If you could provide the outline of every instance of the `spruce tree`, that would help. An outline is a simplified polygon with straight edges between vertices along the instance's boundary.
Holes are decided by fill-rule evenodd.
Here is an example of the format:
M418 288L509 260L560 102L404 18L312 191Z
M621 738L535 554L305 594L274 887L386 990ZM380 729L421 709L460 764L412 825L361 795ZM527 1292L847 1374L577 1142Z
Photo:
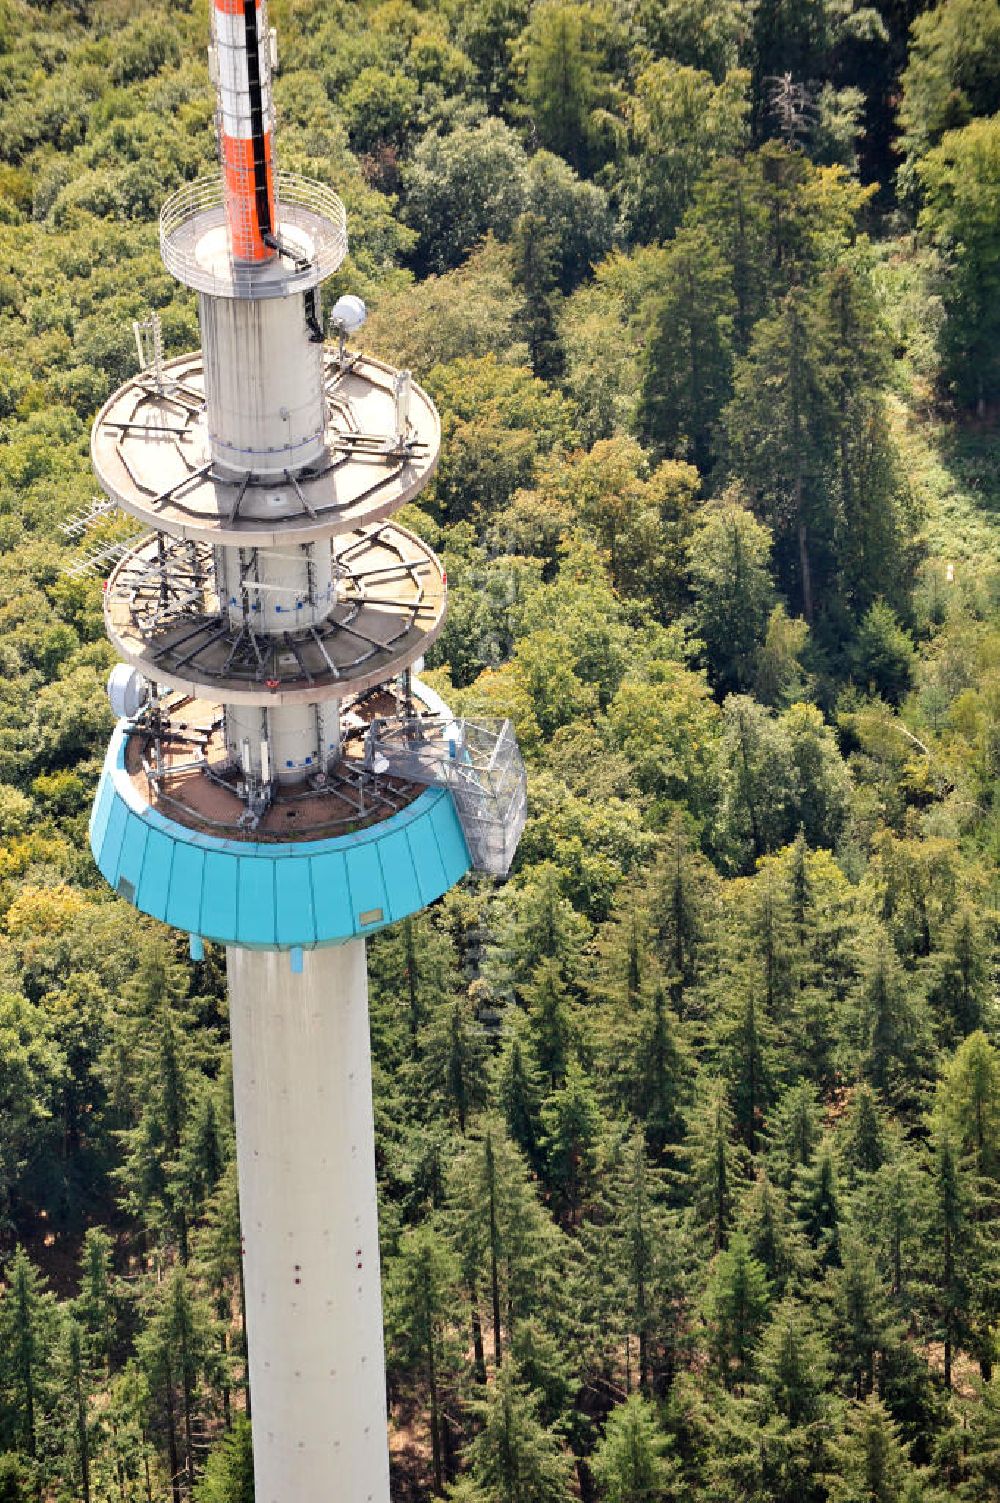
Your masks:
M510 1137L522 1151L531 1167L537 1172L541 1166L541 1133L540 1108L542 1090L532 1048L524 1035L524 1029L513 1022L509 1029L507 1042L499 1064L497 1088L497 1103L504 1117Z
M471 1489L459 1494L464 1503L548 1503L566 1503L569 1491L570 1463L553 1431L543 1426L537 1417L537 1401L521 1386L516 1365L509 1357L498 1371L486 1402L480 1406L484 1426L469 1447Z
M731 271L704 229L693 227L680 229L668 248L657 300L651 314L651 333L646 346L639 420L642 433L657 450L668 457L689 459L704 473L709 469L715 453L714 439L718 417L731 391L733 319L735 312Z
M194 1493L194 1503L255 1503L251 1425L246 1417L238 1416L232 1430L227 1433L209 1455L203 1475Z
M605 1503L648 1503L654 1499L665 1503L677 1496L679 1468L668 1457L668 1439L659 1424L652 1404L640 1394L634 1394L611 1412L602 1438L591 1460L591 1469Z
M734 1232L726 1249L720 1252L712 1264L703 1304L708 1336L709 1352L719 1377L727 1389L743 1387L750 1375L753 1355L766 1319L771 1297L771 1291L764 1267L752 1256L746 1236Z
M466 998L457 996L438 1005L424 1034L421 1070L430 1105L445 1103L463 1137L466 1133L470 1114L485 1103L487 1094L486 1068L487 1048L482 1026L472 1011Z
M899 1439L897 1430L885 1408L876 1396L870 1394L865 1400L854 1405L850 1413L847 1433L834 1450L835 1469L829 1479L829 1503L903 1503L914 1494L909 1492L910 1483L915 1480L911 1466Z
M57 1347L58 1316L53 1296L47 1290L46 1281L21 1246L17 1247L5 1272L6 1286L0 1299L0 1437L8 1448L19 1450L35 1462L42 1453L41 1439L53 1401L55 1378L53 1364Z
M504 1329L509 1337L519 1320L542 1308L550 1282L557 1272L552 1258L554 1233L551 1222L539 1204L535 1187L520 1154L507 1137L499 1120L490 1116L479 1123L478 1136L470 1136L450 1167L447 1224L458 1254L472 1312L474 1345L481 1342L479 1303L484 1290L492 1316L494 1358L497 1365L502 1361Z
M828 1279L831 1301L830 1345L836 1354L838 1366L849 1384L851 1395L860 1402L874 1391L886 1353L898 1343L899 1332L890 1307L888 1293L870 1251L853 1236L842 1240L841 1266L831 1270Z
M707 1234L712 1250L716 1252L726 1246L744 1176L745 1152L736 1146L735 1121L723 1080L709 1078L702 1082L690 1116L683 1151L687 1164L687 1191L695 1229L703 1236Z
M420 1389L426 1398L431 1447L434 1493L441 1495L446 1477L447 1440L444 1434L447 1398L454 1390L460 1354L448 1327L460 1281L459 1262L445 1238L428 1223L404 1234L399 1251L386 1270L386 1322L389 1333L391 1356L420 1374Z
M600 1112L591 1081L577 1062L573 1061L568 1068L562 1086L547 1099L542 1108L543 1149L545 1162L544 1179L549 1190L554 1211L564 1225L571 1226L577 1221L593 1188L597 1166L597 1151L601 1130Z

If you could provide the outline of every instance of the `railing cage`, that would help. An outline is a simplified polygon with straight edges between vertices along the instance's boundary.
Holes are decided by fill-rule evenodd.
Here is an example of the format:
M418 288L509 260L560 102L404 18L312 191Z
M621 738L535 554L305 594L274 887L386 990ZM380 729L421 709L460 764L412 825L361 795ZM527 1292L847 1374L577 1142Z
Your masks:
M475 869L497 877L507 876L527 817L526 772L511 721L496 719L473 720L442 717L402 717L372 721L365 755L372 770L420 783L442 783L450 790Z
M312 246L308 261L296 265L279 259L280 270L275 270L275 263L238 263L229 255L221 261L201 261L198 251L201 236L207 229L227 226L225 186L219 173L185 183L164 202L160 215L161 256L168 271L190 288L218 296L254 298L282 297L315 286L338 269L348 251L346 213L340 198L324 184L282 170L276 174L276 217L279 237L300 228Z

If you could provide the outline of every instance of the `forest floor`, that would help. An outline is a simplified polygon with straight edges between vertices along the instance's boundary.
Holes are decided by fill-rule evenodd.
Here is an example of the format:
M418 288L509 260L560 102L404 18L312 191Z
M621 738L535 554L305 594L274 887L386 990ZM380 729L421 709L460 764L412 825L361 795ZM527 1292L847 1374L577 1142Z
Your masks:
M1000 567L1000 407L993 406L984 416L957 415L941 402L937 389L938 367L937 347L944 316L940 301L940 269L911 233L875 242L873 249L876 262L875 281L880 292L883 315L896 350L887 394L889 418L904 471L913 489L920 516L919 524L929 557L954 565L957 578L972 564L984 570Z
M924 511L923 530L931 556L955 562L957 567L963 562L1000 565L1000 420L995 414L984 420L952 421L922 404L898 394L891 397L890 409L906 471Z

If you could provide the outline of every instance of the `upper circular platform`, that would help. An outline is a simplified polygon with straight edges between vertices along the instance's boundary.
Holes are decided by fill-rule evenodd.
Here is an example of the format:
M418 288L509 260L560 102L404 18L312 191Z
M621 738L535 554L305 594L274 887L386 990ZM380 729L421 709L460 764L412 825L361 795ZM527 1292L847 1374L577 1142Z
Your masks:
M348 250L346 215L342 201L326 185L282 171L277 176L277 239L282 249L272 260L262 264L239 263L232 259L221 173L186 184L166 200L160 213L160 245L164 265L180 282L197 291L220 297L258 299L283 297L315 287L339 268Z
M159 388L151 372L143 372L113 394L96 418L91 437L92 464L101 486L126 511L153 528L188 539L222 545L256 547L313 541L382 521L419 492L434 473L440 448L440 422L432 400L416 383L411 383L405 433L396 434L395 369L372 357L348 353L342 369L337 351L327 350L323 361L327 411L325 452L318 463L282 478L222 473L212 460L206 416L203 359L200 350L165 363Z

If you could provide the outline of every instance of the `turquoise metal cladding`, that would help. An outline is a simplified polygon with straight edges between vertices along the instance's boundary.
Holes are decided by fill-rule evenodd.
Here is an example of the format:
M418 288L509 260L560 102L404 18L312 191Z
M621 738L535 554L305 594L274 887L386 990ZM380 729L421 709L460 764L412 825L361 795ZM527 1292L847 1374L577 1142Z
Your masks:
M429 788L404 810L355 834L323 840L279 844L229 840L197 833L167 818L143 801L125 770L126 722L120 722L112 738L91 816L90 839L95 862L111 886L144 913L201 938L253 948L297 949L342 942L377 930L414 913L442 895L470 869L470 858L450 793L444 788Z

